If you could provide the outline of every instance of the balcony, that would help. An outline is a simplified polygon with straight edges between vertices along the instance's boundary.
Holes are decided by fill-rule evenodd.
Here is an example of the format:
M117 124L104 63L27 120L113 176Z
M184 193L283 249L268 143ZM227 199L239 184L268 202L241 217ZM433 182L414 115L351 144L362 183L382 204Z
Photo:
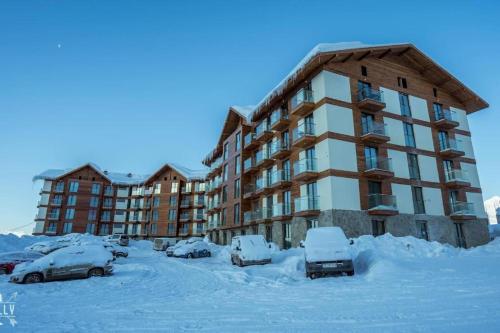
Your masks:
M254 215L252 211L245 211L243 215L243 223L245 224L249 224L253 222L255 222Z
M263 143L267 141L271 138L273 137L273 132L271 131L270 124L266 121L268 120L264 120L256 126L255 131L255 140L259 143Z
M449 158L447 159L460 157L465 155L465 153L462 148L461 141L452 139L448 139L447 141L441 141L440 144L440 155L444 158Z
M250 174L255 172L259 169L258 168L255 163L255 162L251 156L244 161L243 172L246 174Z
M384 109L386 105L384 101L383 94L381 91L367 87L362 89L358 91L358 100L357 104L358 108L368 111L376 112Z
M366 143L373 143L377 144L389 142L390 138L387 134L386 129L386 124L378 122L374 122L369 124L367 126L363 126L361 140Z
M244 212L243 218L243 222L244 224L248 224L254 222L259 222L270 221L272 217L272 208L257 208L257 209L250 211Z
M252 199L258 197L257 193L256 192L256 186L253 184L247 184L244 186L243 197L245 199Z
M309 216L318 215L320 212L319 201L319 197L317 196L305 196L301 197L295 198L294 202L295 210L295 216Z
M471 185L468 179L468 177L466 171L458 169L454 169L445 173L445 183L447 187L455 189L457 188L468 187Z
M318 176L316 158L306 158L299 160L294 163L294 174L293 179L297 181L308 181L314 179Z
M196 222L200 222L205 220L205 218L204 214L195 214L194 217L194 221Z
M275 162L274 161L271 157L270 150L266 150L260 149L262 150L257 151L255 155L255 163L256 167L267 167L273 164Z
M244 138L244 150L251 150L255 148L260 144L258 143L260 142L256 141L256 137L254 133L248 133Z
M181 189L181 193L184 194L188 194L192 193L192 192L191 188L183 187Z
M191 207L191 200L181 200L180 204L180 208L187 208Z
M288 170L277 170L271 174L271 182L270 187L275 188L282 189L291 186L290 171Z
M286 157L291 153L290 148L288 142L283 142L282 140L278 140L271 143L271 149L270 154L271 152L271 157L275 159L282 159Z
M314 144L316 140L315 129L314 123L309 122L305 122L301 121L298 125L293 131L293 144L292 142L293 147L297 147L304 148L310 146Z
M396 201L396 196L392 195L380 194L372 194L368 196L368 213L371 215L384 215L389 216L398 214L397 202Z
M50 203L51 206L61 206L62 204L62 200L51 200Z
M205 200L203 199L199 199L195 201L194 202L194 207L203 207L205 204Z
M256 180L255 187L255 191L258 195L263 194L268 194L273 191L272 190L271 186L270 181L271 180L266 177L258 177Z
M451 212L450 217L455 220L467 220L474 219L477 217L476 216L473 203L463 202L454 202L456 203L451 203Z
M63 193L64 191L64 186L57 186L54 188L54 192L57 193Z
M315 104L314 101L313 94L312 90L303 88L298 91L296 95L293 96L290 102L291 106L291 115L303 116L307 114L314 109Z
M366 177L380 179L384 179L394 177L394 174L392 166L392 160L389 158L374 158L366 160L365 171L364 169L363 173Z
M47 215L47 219L50 220L59 220L59 218L60 214L58 213L48 213Z
M209 174L215 174L219 173L222 169L222 159L219 157L210 164L210 169Z
M179 222L187 222L191 221L191 217L190 214L180 214L179 218Z
M435 119L434 123L438 128L446 130L454 128L459 126L459 122L457 120L456 112L452 111L448 109L440 109L434 111Z
M282 203L278 203L273 205L272 212L272 219L275 220L280 220L289 218L292 214L291 210L291 206L288 202L288 204Z
M289 126L290 122L288 114L288 110L284 108L279 108L275 110L274 110L271 115L271 130L280 131L284 130L285 128Z

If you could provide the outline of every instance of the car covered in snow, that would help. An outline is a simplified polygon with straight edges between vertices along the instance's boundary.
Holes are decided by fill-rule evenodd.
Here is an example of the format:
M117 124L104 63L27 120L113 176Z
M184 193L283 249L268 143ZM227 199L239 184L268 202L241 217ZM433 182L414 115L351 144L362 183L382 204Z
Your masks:
M242 236L236 236L232 238L231 249L231 261L233 265L243 266L252 265L258 265L271 263L271 257L270 244L268 244L262 235L246 235Z
M166 250L166 254L168 257L172 257L176 249L181 247L187 244L187 240L179 240L175 245L171 246L169 246Z
M157 251L166 251L167 248L176 244L176 238L155 238L153 242L153 249Z
M118 244L122 246L128 246L129 244L129 236L124 234L114 234L110 236L109 236L106 241L110 243L114 243Z
M8 252L0 254L0 274L11 274L15 267L17 265L24 262L30 262L40 258L44 256L44 255L38 252L33 252L22 251L18 252Z
M109 243L104 242L104 248L111 252L114 258L123 257L125 258L128 257L128 253L129 254L127 249L121 246L115 244Z
M95 276L102 276L111 274L113 269L112 264L113 257L111 253L101 245L76 245L62 248L32 262L27 262L17 265L11 275L10 282L19 283L31 283L78 278L85 278Z
M305 262L306 276L313 279L317 277L336 274L340 274L344 273L350 276L354 274L354 269L352 257L349 247L349 242L341 228L337 227L322 227L318 228L312 228L307 231L305 242L301 242L301 246L305 247Z
M187 258L191 258L210 257L211 253L209 245L203 241L189 242L189 239L187 243L179 247L174 250L173 255L175 257Z

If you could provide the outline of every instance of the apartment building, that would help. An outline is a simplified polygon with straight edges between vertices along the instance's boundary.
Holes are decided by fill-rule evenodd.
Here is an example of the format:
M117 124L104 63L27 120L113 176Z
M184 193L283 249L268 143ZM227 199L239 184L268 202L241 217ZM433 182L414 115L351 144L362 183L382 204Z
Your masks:
M301 61L291 73L255 107L230 107L217 145L202 162L211 169L207 175L207 192L208 234L216 243L228 244L233 235L260 233L283 248L299 245L308 228L320 226L340 226L350 238L366 234L379 235L388 232L396 236L410 235L464 247L479 245L488 241L488 229L467 116L489 106L486 102L413 45L405 44L367 46L360 43L319 44Z
M151 175L140 175L109 172L89 163L77 168L68 170L48 170L34 177L34 180L43 180L33 234L60 235L71 233L88 233L96 235L107 235L117 233L124 233L136 238L167 237L187 237L204 234L206 220L205 203L205 170L194 171L172 163L165 164Z

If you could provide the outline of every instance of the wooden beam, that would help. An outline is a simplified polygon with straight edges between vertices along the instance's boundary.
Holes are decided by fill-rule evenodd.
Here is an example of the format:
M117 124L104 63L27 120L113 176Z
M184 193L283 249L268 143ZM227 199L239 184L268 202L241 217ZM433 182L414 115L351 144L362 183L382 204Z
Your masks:
M401 56L408 52L408 51L412 48L408 47L406 48L402 51L397 54L397 56Z
M387 55L392 51L391 49L387 49L387 50L383 52L383 53L378 56L378 59L382 59L383 58Z
M350 59L354 54L355 53L350 53L347 57L342 60L341 62L344 63Z
M366 57L370 54L371 54L371 51L367 51L358 58L357 57L357 61L360 61Z

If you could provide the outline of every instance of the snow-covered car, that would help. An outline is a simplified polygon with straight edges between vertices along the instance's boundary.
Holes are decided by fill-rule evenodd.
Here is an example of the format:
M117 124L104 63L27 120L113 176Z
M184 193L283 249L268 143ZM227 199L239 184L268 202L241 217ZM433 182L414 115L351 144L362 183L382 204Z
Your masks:
M174 250L173 255L175 257L187 258L191 258L210 257L211 255L210 249L209 245L205 242L201 241L197 241L189 244L189 242L182 246L181 246Z
M352 256L349 250L349 243L342 229L338 227L323 227L319 228L312 228L307 231L305 242L301 242L301 246L305 247L305 262L306 276L313 279L320 276L345 273L350 276L354 275L354 269Z
M236 236L232 238L231 249L231 261L233 265L243 266L252 265L258 265L271 263L271 256L270 245L266 241L262 235L247 235L243 236Z
M174 255L174 251L179 248L187 244L187 240L180 240L180 241L175 244L176 245L170 246L166 249L166 254L168 257L172 257Z
M26 251L31 252L37 252L43 254L48 254L54 251L71 245L71 243L67 241L53 240L55 241L44 241L35 243L25 248Z
M30 252L23 251L19 252L9 252L0 254L0 274L11 274L15 267L17 265L24 262L30 262L40 258L44 256L44 255L38 252Z
M129 254L127 249L121 246L115 244L109 243L104 242L104 248L111 252L113 256L113 258L124 257L128 257L128 253Z
M129 236L124 234L113 234L107 238L107 242L111 243L115 243L120 245L123 246L128 246L129 244Z
M11 275L10 282L19 283L33 283L56 280L60 280L76 278L85 278L95 276L102 276L111 274L113 268L112 263L113 257L111 253L101 245L76 245L62 248L32 262L27 262L17 265Z
M155 238L153 244L153 249L157 251L165 251L167 248L176 244L176 239L174 238Z
M200 242L204 240L203 237L192 237L188 239L187 242L189 244L197 242Z

